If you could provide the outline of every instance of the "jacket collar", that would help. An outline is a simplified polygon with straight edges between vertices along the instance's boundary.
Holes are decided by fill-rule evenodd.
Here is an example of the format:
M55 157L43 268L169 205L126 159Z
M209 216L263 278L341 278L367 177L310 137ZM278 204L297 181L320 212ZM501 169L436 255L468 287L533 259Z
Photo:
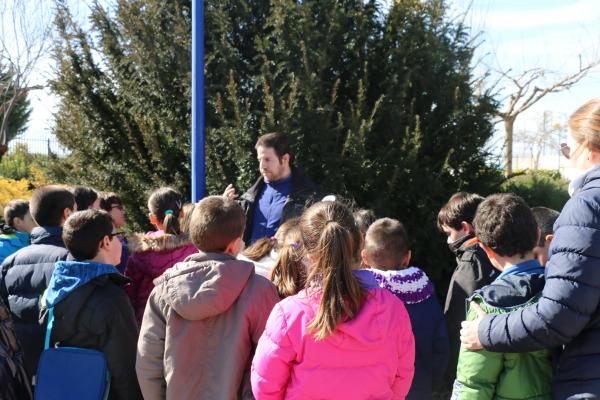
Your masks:
M575 196L578 192L582 191L594 181L594 187L600 187L600 163L599 163L578 177L573 180L569 185L569 193L571 197Z
M63 227L46 227L40 226L33 229L30 236L31 240L31 244L45 244L59 246L65 248L62 238Z
M411 267L401 270L391 270L385 271L374 269L368 269L373 275L380 287L388 289L398 297L406 304L414 304L422 302L428 299L433 293L433 286L427 275L420 269L416 267Z
M539 274L544 274L544 267L542 267L537 259L531 259L511 266L505 269L500 274L496 279L500 279L510 275L516 275Z
M54 306L75 290L96 278L106 275L116 274L117 279L124 283L129 280L125 277L121 277L124 279L119 279L120 275L116 268L112 265L91 262L71 261L59 261L55 263L55 268L51 277L45 297L45 304L49 307Z

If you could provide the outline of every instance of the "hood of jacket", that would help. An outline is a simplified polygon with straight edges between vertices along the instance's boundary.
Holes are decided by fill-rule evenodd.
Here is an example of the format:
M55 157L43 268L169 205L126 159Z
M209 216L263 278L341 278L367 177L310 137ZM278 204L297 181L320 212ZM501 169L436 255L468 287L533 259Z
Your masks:
M523 307L532 302L537 301L544 287L545 281L543 273L533 273L521 275L513 274L498 278L490 284L476 291L467 301L474 300L487 306L483 311L500 313Z
M412 266L402 270L391 270L385 271L374 269L368 269L373 275L379 286L389 290L402 300L406 304L414 304L422 302L428 299L433 293L433 287L432 283L424 271L417 267Z
M65 248L62 238L63 227L44 227L40 226L33 229L30 235L31 244L45 244L59 246Z
M156 234L156 232L149 232L144 234L138 233L129 237L127 243L129 251L133 254L146 252L150 251L155 252L168 251L189 245L191 244L188 234L172 235L174 234Z
M155 286L163 285L164 289L168 294L165 298L168 304L182 317L188 320L202 320L222 313L231 307L240 295L254 271L254 265L249 262L238 260L230 255L219 253L205 253L199 252L189 256L183 261L168 270L154 281Z
M128 278L121 276L113 265L103 264L90 262L70 261L57 261L47 289L44 296L45 304L48 308L54 306L78 288L99 277L106 275L116 275L111 277L124 283L128 281Z

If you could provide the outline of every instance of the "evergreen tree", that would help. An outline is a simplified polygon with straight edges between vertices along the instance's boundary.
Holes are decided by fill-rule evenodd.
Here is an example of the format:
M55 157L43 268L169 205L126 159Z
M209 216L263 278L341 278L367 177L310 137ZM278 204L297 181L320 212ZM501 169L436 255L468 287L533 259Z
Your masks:
M221 193L230 181L243 192L259 175L253 146L258 136L274 130L288 134L293 140L297 164L329 191L355 200L359 206L373 208L379 215L400 218L407 226L414 240L415 260L444 288L453 262L434 221L440 206L457 190L489 191L498 181L498 174L486 164L484 145L492 133L491 117L497 106L488 93L473 94L471 63L474 48L465 26L449 18L443 0L397 0L387 12L375 1L328 0L292 1L270 0L207 0L205 4L205 67L207 186L210 193ZM96 4L93 8L90 31L85 32L73 22L65 5L59 7L56 22L61 39L55 52L60 72L52 87L62 98L55 131L60 141L72 150L71 156L54 164L54 178L87 183L121 193L140 224L143 220L146 191L159 185L170 184L189 194L190 108L190 1L122 0L111 12Z

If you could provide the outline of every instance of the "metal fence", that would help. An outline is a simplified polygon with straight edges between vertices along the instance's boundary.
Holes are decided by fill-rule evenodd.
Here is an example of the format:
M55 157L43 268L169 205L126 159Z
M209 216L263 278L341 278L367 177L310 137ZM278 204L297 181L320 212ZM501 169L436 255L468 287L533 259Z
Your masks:
M25 145L27 148L28 152L36 154L45 154L49 155L53 154L61 157L66 155L70 152L59 143L57 139L48 137L49 138L16 138L10 141L8 145L8 154L14 152L15 148Z

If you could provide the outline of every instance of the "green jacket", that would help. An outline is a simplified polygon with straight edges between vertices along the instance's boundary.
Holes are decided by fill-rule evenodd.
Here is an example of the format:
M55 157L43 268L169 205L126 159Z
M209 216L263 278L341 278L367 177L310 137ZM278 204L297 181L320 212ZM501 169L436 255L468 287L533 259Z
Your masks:
M468 350L461 346L457 370L457 377L453 387L452 400L483 400L487 399L510 400L518 399L539 400L551 399L552 364L549 350L542 350L529 353L496 353L484 350ZM500 314L509 312L537 302L543 287L543 275L512 275L497 280L476 292L468 301L475 301L487 314ZM467 320L474 320L477 316L475 311L468 305Z

